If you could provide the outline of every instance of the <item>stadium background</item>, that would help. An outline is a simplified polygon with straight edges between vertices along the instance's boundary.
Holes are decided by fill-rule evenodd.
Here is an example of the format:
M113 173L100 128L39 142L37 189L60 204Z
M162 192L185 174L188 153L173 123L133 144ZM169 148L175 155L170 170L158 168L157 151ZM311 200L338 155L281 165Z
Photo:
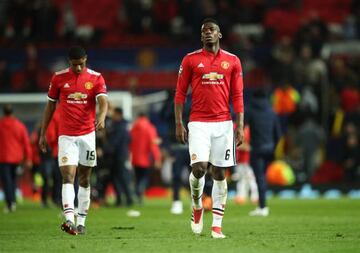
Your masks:
M348 136L354 134L359 143L360 113L359 77L360 69L360 3L355 0L221 0L217 1L203 0L104 0L100 1L90 0L37 0L33 1L19 0L2 0L0 4L0 103L10 100L15 104L15 114L24 120L31 132L38 120L44 104L36 100L37 92L46 92L52 72L66 67L66 51L71 44L82 44L88 51L90 67L103 73L110 91L123 91L132 96L133 102L128 119L132 119L140 109L147 109L163 140L167 140L171 127L169 119L162 117L162 109L168 105L168 96L175 88L178 69L182 56L200 47L200 25L203 18L210 16L219 20L224 39L220 42L223 48L239 56L243 64L246 105L252 91L260 87L266 89L272 96L274 108L279 114L284 132L284 137L277 150L277 158L284 160L293 168L296 180L292 187L272 186L273 190L293 189L306 191L310 181L312 189L323 191L335 188L344 193L359 197L359 192L351 191L359 189L359 144L349 147L345 144ZM309 115L315 116L312 128L317 130L319 140L314 148L316 155L314 159L315 165L311 171L303 171L304 155L307 143L300 141ZM356 162L352 168L344 169L346 154L354 154ZM23 94L31 101L24 105L18 97ZM351 133L347 132L349 124L356 127Z

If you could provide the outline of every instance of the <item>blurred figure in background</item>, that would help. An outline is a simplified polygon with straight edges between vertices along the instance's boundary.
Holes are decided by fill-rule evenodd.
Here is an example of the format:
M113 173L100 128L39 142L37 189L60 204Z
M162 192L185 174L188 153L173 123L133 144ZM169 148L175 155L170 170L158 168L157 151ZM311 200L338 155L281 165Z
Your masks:
M130 146L131 158L131 162L134 169L136 178L135 183L135 192L138 198L139 203L142 203L143 199L143 195L149 184L149 180L153 165L157 169L161 169L161 155L159 146L161 141L158 136L157 131L155 127L144 113L140 113L138 117L135 121L132 127L130 132L131 138Z
M1 149L0 156L0 175L3 188L5 195L6 205L4 211L6 213L16 211L16 190L17 186L16 177L16 168L23 163L24 169L30 169L32 165L31 157L32 159L30 140L28 132L24 124L13 115L13 108L9 105L5 105L3 108L4 117L0 119L0 145Z
M48 129L46 133L47 143L51 151L52 167L50 177L52 180L52 185L51 194L54 205L61 207L61 196L62 180L60 170L58 164L58 140L59 136L60 114L60 110L56 109L49 125Z
M244 141L236 150L237 165L235 167L235 171L232 176L232 180L237 181L236 186L236 196L234 200L236 204L244 204L248 197L250 192L250 199L252 203L257 203L258 199L258 190L253 170L250 165L250 153L251 149L250 142L250 129L248 125L245 125L244 130Z
M266 193L267 189L266 174L266 169L272 160L276 146L281 134L280 125L277 117L272 108L269 100L264 90L256 90L252 96L249 108L246 115L246 121L250 128L251 136L251 147L250 164L254 171L259 193L259 207L249 213L250 216L269 216L269 209L266 203Z
M108 134L107 137L109 146L111 150L111 161L110 175L111 179L116 195L116 205L118 206L122 205L121 193L123 192L125 196L126 200L126 206L131 206L133 203L133 197L132 193L131 188L132 177L127 167L129 162L129 154L130 134L128 129L129 125L128 121L124 119L123 113L123 109L116 107L112 114L112 121L111 126L107 130Z

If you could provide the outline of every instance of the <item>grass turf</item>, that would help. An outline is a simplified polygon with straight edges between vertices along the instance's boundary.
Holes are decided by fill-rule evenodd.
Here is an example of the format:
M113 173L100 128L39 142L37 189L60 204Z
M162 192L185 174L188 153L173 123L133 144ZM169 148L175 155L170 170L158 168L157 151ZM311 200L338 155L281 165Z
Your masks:
M305 253L360 252L360 201L347 199L331 200L282 200L274 198L269 201L270 217L250 217L246 214L254 207L250 205L236 206L229 200L223 223L223 231L228 237L223 240L215 240L210 238L211 214L207 212L204 217L204 229L202 235L196 236L191 233L190 224L190 208L186 204L184 214L176 216L170 214L170 200L147 200L145 205L137 209L141 211L141 216L136 218L126 216L127 208L107 208L91 209L87 221L87 236L72 236L60 231L60 225L63 220L59 209L42 209L40 205L28 202L19 206L15 213L7 214L0 214L0 252L147 252L218 252L222 253L233 252L259 253L264 252L284 252L288 253L297 252Z

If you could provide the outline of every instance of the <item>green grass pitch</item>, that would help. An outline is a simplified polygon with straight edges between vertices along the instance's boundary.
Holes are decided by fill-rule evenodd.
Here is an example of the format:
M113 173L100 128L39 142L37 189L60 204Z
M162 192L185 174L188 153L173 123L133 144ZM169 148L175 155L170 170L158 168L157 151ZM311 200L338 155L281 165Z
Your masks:
M190 208L187 199L184 214L177 216L170 214L170 200L147 200L143 206L136 209L141 210L141 216L136 218L126 216L127 208L107 208L91 209L87 221L87 236L71 236L61 231L59 227L62 221L60 209L43 209L37 204L27 202L18 206L17 212L9 214L0 214L0 252L133 252L204 252L208 253L212 252L223 253L232 252L255 253L268 252L305 253L360 252L360 201L347 199L331 200L281 200L273 197L269 201L270 217L250 217L246 214L254 207L251 205L237 206L229 199L223 222L223 231L228 237L222 241L210 238L211 214L207 212L204 217L204 229L202 235L196 236L191 233L190 224Z

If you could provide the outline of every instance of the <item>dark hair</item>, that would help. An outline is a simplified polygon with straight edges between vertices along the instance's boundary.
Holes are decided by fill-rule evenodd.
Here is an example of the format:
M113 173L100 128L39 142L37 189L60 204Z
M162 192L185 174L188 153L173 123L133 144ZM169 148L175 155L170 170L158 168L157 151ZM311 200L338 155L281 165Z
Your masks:
M218 21L212 18L206 18L202 21L202 25L204 25L206 23L213 23L217 25L218 27L219 25Z
M10 104L6 104L5 106L4 104L3 111L4 115L7 116L11 115L13 112L12 106Z
M119 107L116 107L114 110L114 112L122 115L123 113L123 109Z
M86 52L84 48L79 46L74 46L70 48L68 53L68 57L71 61L73 59L75 60L80 59L86 57Z

